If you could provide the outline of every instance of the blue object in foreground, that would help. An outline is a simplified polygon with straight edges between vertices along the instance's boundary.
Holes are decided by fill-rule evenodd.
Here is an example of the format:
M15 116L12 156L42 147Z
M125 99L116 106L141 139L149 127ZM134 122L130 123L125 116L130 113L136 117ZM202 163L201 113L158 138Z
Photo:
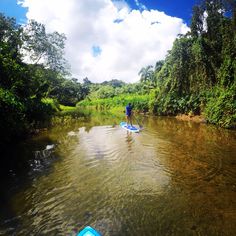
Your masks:
M139 133L138 132L140 131L137 127L129 125L128 126L126 122L121 122L120 125L121 127L131 132Z
M77 236L101 236L101 234L96 231L96 230L89 226L86 226L83 230L78 233Z

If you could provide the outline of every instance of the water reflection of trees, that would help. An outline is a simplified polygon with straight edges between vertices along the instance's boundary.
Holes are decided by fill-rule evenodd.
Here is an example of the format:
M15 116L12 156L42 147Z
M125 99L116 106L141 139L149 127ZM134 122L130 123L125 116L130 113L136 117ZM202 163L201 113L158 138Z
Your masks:
M160 135L171 140L171 139L178 140L178 142L184 143L188 146L188 141L194 140L195 145L193 146L207 142L214 143L220 145L224 145L228 146L233 144L235 146L236 136L236 132L233 130L229 130L217 127L212 125L206 124L197 123L189 121L179 121L172 117L151 117L145 121L146 126L153 129Z

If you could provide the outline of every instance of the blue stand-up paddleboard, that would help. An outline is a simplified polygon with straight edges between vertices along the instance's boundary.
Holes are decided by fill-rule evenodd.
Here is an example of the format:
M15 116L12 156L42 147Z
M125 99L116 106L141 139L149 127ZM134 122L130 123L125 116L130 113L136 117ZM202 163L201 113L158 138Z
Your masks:
M129 125L128 126L126 122L122 122L121 121L120 126L128 131L132 132L137 133L141 130L140 129L134 126Z
M83 230L78 233L77 236L101 236L101 234L96 231L96 230L89 226L86 226Z

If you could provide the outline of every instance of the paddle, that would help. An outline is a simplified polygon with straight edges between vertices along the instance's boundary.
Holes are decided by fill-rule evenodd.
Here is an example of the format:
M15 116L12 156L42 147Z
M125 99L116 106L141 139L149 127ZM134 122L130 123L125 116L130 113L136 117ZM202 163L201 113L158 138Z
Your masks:
M144 128L143 127L142 124L141 126L137 118L133 115L133 116L138 124L140 129Z

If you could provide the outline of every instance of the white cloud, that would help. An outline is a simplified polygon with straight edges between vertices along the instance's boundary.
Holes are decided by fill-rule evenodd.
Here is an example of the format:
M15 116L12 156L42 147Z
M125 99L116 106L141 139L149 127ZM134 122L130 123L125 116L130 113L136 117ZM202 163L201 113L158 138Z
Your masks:
M182 19L169 16L164 13L157 10L131 10L124 0L118 0L114 1L108 0L27 0L21 0L24 7L28 7L27 18L36 20L45 24L48 31L56 31L65 33L67 37L66 48L66 58L71 65L72 74L81 81L86 76L93 82L101 82L105 80L120 79L129 82L134 82L139 80L138 72L143 66L152 65L157 61L165 58L167 50L171 49L174 40L179 33L186 33L188 28ZM95 55L94 48L99 48L100 52Z

